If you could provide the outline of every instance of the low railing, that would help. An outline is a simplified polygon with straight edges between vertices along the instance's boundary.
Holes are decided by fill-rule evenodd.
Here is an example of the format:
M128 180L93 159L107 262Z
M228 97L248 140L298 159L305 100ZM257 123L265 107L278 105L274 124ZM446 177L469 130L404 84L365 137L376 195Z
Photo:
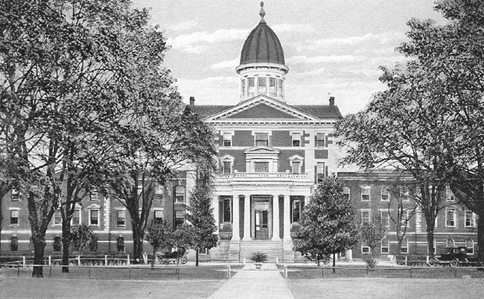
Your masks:
M484 278L484 268L480 267L438 267L434 268L426 266L421 267L403 266L387 267L389 266L377 266L373 268L362 266L344 266L334 267L330 266L314 267L294 266L286 265L282 267L282 273L285 278L294 279L329 278L356 277L369 277L392 278L456 278L461 277Z
M8 277L31 277L33 267L42 267L42 272L44 277L59 278L82 279L111 279L115 280L122 279L152 280L175 279L216 279L218 280L231 278L236 269L230 265L205 266L198 267L182 265L176 265L164 266L156 265L152 267L149 265L111 266L93 265L79 266L75 265L65 266L56 264L44 265L27 264L24 266L20 263L15 264L10 263L6 264L0 264L0 270L3 276ZM70 268L67 274L61 270L66 267Z

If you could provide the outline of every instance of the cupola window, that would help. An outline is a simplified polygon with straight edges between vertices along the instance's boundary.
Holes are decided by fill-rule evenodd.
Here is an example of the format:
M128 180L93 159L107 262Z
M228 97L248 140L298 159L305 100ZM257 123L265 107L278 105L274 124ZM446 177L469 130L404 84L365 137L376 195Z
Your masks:
M282 97L283 97L283 80L281 79L279 79L278 92L279 96Z
M275 97L277 96L276 87L276 79L274 78L269 78L269 95L273 97Z
M255 78L248 78L248 96L251 97L255 95Z
M246 85L245 79L242 79L241 82L241 95L245 95L245 83Z
M259 77L258 80L258 93L261 94L266 94L267 90L267 79L264 77Z

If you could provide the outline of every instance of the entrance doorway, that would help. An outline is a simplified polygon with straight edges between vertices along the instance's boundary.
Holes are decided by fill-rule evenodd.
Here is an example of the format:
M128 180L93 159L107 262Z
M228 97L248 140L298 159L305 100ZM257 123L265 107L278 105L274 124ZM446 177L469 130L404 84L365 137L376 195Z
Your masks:
M266 196L261 198L254 198L252 218L254 231L254 238L257 240L266 240L270 239L270 233L271 223L270 219L271 219L269 199Z

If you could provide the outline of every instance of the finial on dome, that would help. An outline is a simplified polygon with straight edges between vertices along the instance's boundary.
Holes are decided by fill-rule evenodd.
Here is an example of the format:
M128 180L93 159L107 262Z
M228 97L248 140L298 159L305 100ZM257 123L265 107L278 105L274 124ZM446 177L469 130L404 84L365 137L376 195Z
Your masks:
M265 16L265 12L263 8L264 6L264 2L262 2L260 3L261 9L259 14L261 17L261 21L259 22L264 23L265 23L264 16Z

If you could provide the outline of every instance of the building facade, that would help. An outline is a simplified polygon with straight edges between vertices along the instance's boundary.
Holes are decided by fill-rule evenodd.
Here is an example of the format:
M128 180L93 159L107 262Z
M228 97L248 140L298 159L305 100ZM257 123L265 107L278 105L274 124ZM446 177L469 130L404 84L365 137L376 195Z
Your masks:
M213 203L220 241L219 247L211 249L211 257L215 259L236 260L247 258L255 251L263 251L268 253L270 259L278 258L286 262L293 262L295 257L291 235L297 232L302 211L319 180L328 175L336 173L337 169L339 150L334 142L332 134L335 122L341 119L341 115L333 97L314 105L291 105L285 95L285 76L290 69L285 65L284 51L277 36L264 20L264 13L262 9L260 23L251 31L242 48L240 62L236 70L240 80L240 99L238 104L230 106L196 105L194 98L190 99L190 108L215 130L218 151L219 171L215 180Z

